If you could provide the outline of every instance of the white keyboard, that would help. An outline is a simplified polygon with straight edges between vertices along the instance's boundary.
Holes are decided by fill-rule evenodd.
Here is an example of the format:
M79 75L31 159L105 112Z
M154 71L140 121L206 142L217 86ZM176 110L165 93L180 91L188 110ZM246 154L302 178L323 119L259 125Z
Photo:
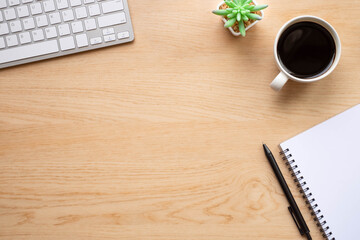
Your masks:
M132 41L134 37L128 6L126 0L34 0L0 0L0 68L3 68L16 65L40 60L108 46Z

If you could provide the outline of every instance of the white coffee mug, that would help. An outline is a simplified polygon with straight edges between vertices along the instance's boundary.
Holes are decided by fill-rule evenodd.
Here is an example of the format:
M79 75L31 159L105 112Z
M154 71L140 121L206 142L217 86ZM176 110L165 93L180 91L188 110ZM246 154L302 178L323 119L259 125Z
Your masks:
M272 82L269 86L276 91L279 91L285 84L289 79L299 82L306 83L314 82L326 77L334 70L338 63L340 58L341 52L341 46L340 39L337 33L333 27L329 23L322 19L314 16L301 16L294 18L289 21L282 26L277 35L275 40L274 47L274 54L276 62L280 72ZM321 75L313 78L301 78L291 75L282 65L279 58L277 51L278 42L280 37L285 30L292 25L299 22L305 22L305 21L309 22L313 22L318 24L325 28L331 35L335 43L335 51L336 49L335 57L331 66L328 70Z

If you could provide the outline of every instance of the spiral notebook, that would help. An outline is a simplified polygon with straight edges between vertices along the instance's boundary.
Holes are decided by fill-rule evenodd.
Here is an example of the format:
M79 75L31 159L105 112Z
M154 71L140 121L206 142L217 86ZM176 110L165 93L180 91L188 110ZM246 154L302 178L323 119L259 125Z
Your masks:
M359 239L360 199L360 104L359 104L324 122L317 125L302 133L280 144L281 151L298 186L314 216L314 221L316 221L325 238L330 239Z

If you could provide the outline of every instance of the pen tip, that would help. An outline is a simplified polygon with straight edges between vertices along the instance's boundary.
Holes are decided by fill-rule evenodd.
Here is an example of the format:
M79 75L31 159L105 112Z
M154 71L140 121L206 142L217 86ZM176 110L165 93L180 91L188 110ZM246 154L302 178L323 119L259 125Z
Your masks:
M265 152L270 152L270 150L267 146L267 145L263 143L263 148Z

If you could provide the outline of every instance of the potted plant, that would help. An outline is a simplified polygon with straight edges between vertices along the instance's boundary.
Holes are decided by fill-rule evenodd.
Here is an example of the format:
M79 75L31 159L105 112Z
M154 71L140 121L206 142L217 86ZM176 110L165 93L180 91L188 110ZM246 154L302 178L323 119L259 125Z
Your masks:
M222 20L225 22L224 27L229 29L231 33L235 36L240 36L238 35L246 36L246 31L256 24L260 20L262 19L264 15L262 10L268 7L268 5L259 5L253 0L225 0L219 4L217 10L212 11L214 14L222 16Z

